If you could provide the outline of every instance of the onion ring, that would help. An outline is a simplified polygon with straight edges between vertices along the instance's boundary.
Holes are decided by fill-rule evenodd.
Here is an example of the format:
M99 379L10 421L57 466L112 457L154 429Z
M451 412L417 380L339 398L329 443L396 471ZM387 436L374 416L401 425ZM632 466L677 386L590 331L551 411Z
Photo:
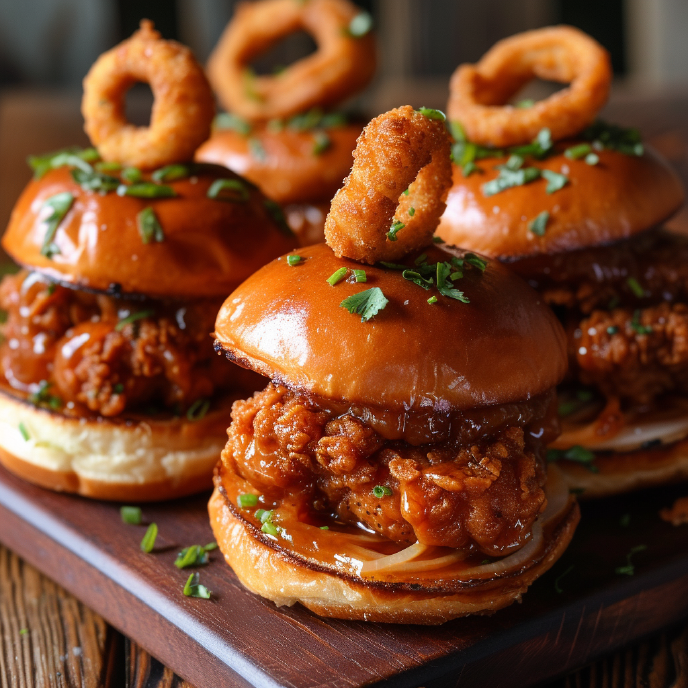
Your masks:
M462 124L470 141L480 145L500 147L529 143L544 128L549 128L553 139L557 140L575 135L591 123L607 99L612 77L610 58L606 50L593 39L577 29L567 26L558 26L521 33L496 43L476 65L462 64L452 75L448 108L449 119ZM526 109L504 104L535 77L548 80L571 85Z
M379 116L368 124L359 138L355 152L353 167L343 186L334 197L325 225L326 241L338 257L346 257L371 264L381 260L395 260L428 244L446 207L446 197L452 182L452 168L450 158L450 139L443 120L429 118L407 105ZM403 226L392 239L388 236L395 216Z
M147 169L157 168L173 163L191 160L197 147L209 137L215 110L212 91L202 69L188 48L173 41L164 41L149 20L142 20L139 30L130 38L99 57L86 76L83 83L82 113L85 120L85 130L104 161ZM149 127L137 127L127 122L125 114L125 93L135 82L148 82L155 97Z
M373 77L376 67L375 42L371 32L356 38L347 30L353 19L361 14L361 10L347 0L267 0L260 2L239 4L233 19L225 30L207 65L209 78L222 104L226 109L252 121L289 117L317 106L325 108L335 105L364 88ZM252 77L248 68L251 60L271 47L284 37L299 30L304 30L312 35L318 46L317 51L291 65L279 75Z

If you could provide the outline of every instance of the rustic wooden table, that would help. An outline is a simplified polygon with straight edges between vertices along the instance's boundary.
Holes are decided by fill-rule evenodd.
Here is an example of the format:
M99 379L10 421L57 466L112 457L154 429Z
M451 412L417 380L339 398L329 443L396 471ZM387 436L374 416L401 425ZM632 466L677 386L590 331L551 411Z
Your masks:
M0 545L0 687L92 688L125 686L140 688L190 686L134 643L125 638L75 598ZM31 175L24 162L26 154L56 149L69 145L86 143L78 110L79 94L20 92L0 93L0 227L5 225L17 196ZM549 687L592 688L688 688L688 626L688 622L605 658L557 682ZM619 89L606 115L616 122L640 127L648 140L670 159L688 186L688 91L650 93L636 89ZM671 223L674 228L688 232L688 213L684 209ZM438 92L435 106L444 101L447 95Z

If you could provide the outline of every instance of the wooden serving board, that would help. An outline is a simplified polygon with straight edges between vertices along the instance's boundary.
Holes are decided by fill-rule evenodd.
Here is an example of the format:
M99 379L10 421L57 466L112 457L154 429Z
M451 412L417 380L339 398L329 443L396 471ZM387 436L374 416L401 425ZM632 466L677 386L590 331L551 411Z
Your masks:
M83 601L105 619L198 688L237 686L328 688L371 686L417 687L528 686L569 671L606 652L688 616L688 526L675 527L661 521L657 511L688 491L685 485L584 504L581 526L564 558L532 587L521 603L491 616L458 620L439 627L399 626L323 620L299 606L281 609L245 591L216 551L209 565L200 569L201 580L213 593L212 601L184 597L181 591L190 570L178 570L173 564L177 551L185 546L213 541L205 506L209 495L143 507L145 523L156 522L160 532L155 552L147 555L138 548L146 527L126 525L120 519L119 506L48 492L30 485L0 469L0 541ZM635 576L621 575L614 570L626 564L626 553L641 543L648 548L634 556Z

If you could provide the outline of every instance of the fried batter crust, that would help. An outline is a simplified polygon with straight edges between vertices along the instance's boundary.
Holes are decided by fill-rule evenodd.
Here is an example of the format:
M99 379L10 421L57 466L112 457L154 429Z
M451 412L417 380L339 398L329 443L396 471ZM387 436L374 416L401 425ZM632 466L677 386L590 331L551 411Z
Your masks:
M474 545L487 555L503 555L523 544L536 517L547 506L544 490L545 473L542 462L526 443L524 428L511 426L466 447L450 442L414 448L403 441L387 441L362 421L347 414L337 415L279 385L272 384L249 399L234 403L228 443L222 456L225 464L271 498L280 499L291 494L307 495L314 511L337 514L346 523L360 523L398 543L420 543L458 548ZM374 496L375 486L388 487L392 495Z
M35 274L22 271L16 275L6 277L0 285L0 307L7 311L7 321L3 327L4 342L0 348L0 361L5 378L15 388L29 392L42 381L50 382L53 394L105 416L115 416L127 409L145 404L158 404L183 410L199 398L212 396L215 391L232 386L234 380L233 371L214 355L210 335L219 304L209 301L175 305L156 302L129 302L108 296L91 294L49 283ZM129 315L144 312L146 316L118 328L118 323Z

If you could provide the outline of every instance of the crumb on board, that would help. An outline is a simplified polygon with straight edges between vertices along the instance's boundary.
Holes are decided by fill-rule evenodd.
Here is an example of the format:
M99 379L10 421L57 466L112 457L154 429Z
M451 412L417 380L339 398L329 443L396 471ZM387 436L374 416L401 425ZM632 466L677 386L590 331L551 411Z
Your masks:
M671 523L675 526L686 524L688 524L688 497L681 497L675 501L672 507L663 509L660 512L660 517L664 520Z

